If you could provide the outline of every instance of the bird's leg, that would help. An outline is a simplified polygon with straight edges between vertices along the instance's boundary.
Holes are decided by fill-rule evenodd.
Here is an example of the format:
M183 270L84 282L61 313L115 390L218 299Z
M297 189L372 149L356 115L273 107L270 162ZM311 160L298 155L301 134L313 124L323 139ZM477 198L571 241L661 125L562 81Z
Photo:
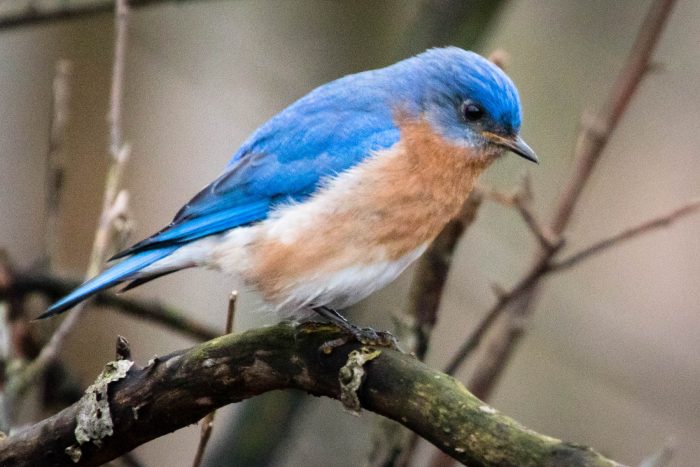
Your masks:
M339 347L354 339L358 342L364 345L369 345L387 347L391 348L395 350L399 350L396 339L391 333L384 331L376 331L371 328L361 328L351 323L337 311L327 306L320 306L312 308L315 312L340 328L349 335L347 337L343 337L324 343L320 349L325 353L330 353L334 348Z

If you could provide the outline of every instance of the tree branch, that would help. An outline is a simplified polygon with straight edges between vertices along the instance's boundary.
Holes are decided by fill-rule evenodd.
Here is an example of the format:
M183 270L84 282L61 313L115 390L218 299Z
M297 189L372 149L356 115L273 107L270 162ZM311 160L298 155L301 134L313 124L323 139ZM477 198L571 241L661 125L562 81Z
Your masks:
M310 323L299 325L282 323L275 326L252 330L242 334L224 336L194 347L157 359L144 368L130 367L123 378L112 376L107 388L98 381L95 385L108 399L108 414L101 414L113 423L113 434L100 438L100 448L90 440L78 445L76 438L76 416L86 409L84 400L41 422L0 441L0 465L97 465L114 458L150 440L193 423L215 408L272 390L291 388L303 390L318 396L340 398L339 371L347 363L349 352L360 349L358 344L342 346L327 356L319 352L320 344L341 336L335 326ZM474 466L501 465L536 466L619 466L591 449L538 434L525 428L474 397L455 379L429 368L410 356L382 348L381 355L365 365L366 377L357 394L363 407L398 421L438 446L459 461ZM115 368L118 362L111 362L108 367Z
M71 81L73 64L70 60L62 59L56 63L55 73L52 88L51 116L46 161L46 225L45 229L42 266L49 269L56 257L58 233L58 227L65 168L65 161L61 150L65 134L65 130L69 115L69 104L71 92Z
M592 118L584 118L584 122L575 151L575 168L560 198L549 229L555 238L561 238L570 220L581 193L615 128L649 67L650 58L676 0L654 0L643 23L627 60L607 100L599 112ZM508 311L495 333L485 357L476 367L469 386L478 397L487 398L503 370L519 338L530 315L543 278L552 268L554 258L560 248L547 249L543 247L534 258L532 266L526 274L510 292L502 296L451 360L448 366L448 373L454 373L502 313Z
M80 18L85 18L99 14L114 11L115 0L100 0L82 1L60 0L38 2L30 0L19 1L15 0L16 5L0 13L0 29L6 29ZM186 0L128 0L129 7L138 8L159 3L181 3Z
M651 56L660 38L661 34L675 3L675 0L657 0L652 3L636 38L629 55L606 101L598 113L592 117L583 115L583 125L575 151L576 166L562 195L554 216L551 228L555 234L560 235L568 224L580 195L605 147L650 66Z
M207 445L210 439L213 430L216 411L214 410L205 416L201 423L200 439L192 466L197 467L201 465ZM233 326L236 308L236 304L238 295L237 291L233 291L229 296L229 300L225 330L225 334L230 334L233 330Z
M156 323L197 340L210 340L221 334L198 322L187 317L184 312L157 302L151 302L133 299L107 292L103 292L96 295L92 300L94 304L113 309L117 311L137 318ZM14 296L20 298L32 293L41 293L54 300L65 295L80 285L80 281L73 281L62 279L50 274L32 273L14 273L10 287L5 289L0 283L0 299L4 299L9 296Z
M110 127L110 143L109 147L110 163L106 178L101 212L94 238L86 279L94 277L101 271L109 251L115 222L120 217L125 216L128 200L126 191L119 191L122 175L130 154L130 148L117 139L121 137L121 103L128 23L128 8L126 0L116 0L115 20L116 36L108 122ZM8 383L6 391L7 397L13 399L23 395L30 386L45 370L55 358L69 333L78 322L85 308L85 302L77 305L73 310L61 323L35 359L26 366L22 372Z
M636 226L628 228L617 234L599 241L557 262L552 265L552 271L557 271L573 267L582 261L590 258L624 242L635 238L639 236L661 228L666 227L685 216L695 213L700 209L700 199L692 200L664 215L650 219Z
M487 188L481 188L487 198L508 207L515 208L531 232L536 238L543 250L553 250L558 248L562 240L557 236L543 223L538 219L533 210L532 203L533 197L530 177L525 174L520 186L515 193L510 194Z

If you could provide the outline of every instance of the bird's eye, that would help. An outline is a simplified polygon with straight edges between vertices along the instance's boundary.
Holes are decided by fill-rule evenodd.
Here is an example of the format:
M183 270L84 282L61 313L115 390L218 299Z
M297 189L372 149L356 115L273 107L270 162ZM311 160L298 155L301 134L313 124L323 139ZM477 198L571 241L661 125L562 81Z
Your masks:
M463 111L464 117L467 121L471 122L475 122L479 120L483 117L484 113L483 108L476 104L472 103L465 103L463 106Z

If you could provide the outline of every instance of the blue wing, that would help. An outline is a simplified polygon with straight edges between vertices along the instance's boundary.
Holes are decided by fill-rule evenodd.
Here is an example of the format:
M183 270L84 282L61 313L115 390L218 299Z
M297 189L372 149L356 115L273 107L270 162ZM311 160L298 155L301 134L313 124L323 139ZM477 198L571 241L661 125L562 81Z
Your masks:
M351 92L342 84L348 77L317 89L273 118L255 132L234 156L221 176L201 191L179 211L170 225L151 237L116 255L117 258L152 249L184 244L197 239L263 220L276 205L292 201L303 201L318 189L322 180L342 172L358 164L374 151L391 147L399 140L399 132L393 121L390 107L380 99L381 89L368 88Z

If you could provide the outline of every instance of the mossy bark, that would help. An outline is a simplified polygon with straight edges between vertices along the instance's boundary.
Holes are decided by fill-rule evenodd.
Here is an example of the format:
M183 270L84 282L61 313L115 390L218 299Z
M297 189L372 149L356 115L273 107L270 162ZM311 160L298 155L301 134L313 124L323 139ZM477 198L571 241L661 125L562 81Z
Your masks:
M222 336L197 346L156 359L144 368L133 366L124 378L110 384L108 395L114 435L101 439L101 447L88 442L81 446L81 455L77 464L64 451L76 443L74 431L80 404L74 404L52 417L0 441L0 465L94 465L99 465L148 441L195 422L215 408L272 390L292 388L336 399L340 397L339 369L346 364L349 352L360 348L360 344L349 344L336 349L329 355L319 352L321 344L339 336L338 329L331 325L282 323L275 326L252 330L242 334ZM364 364L365 378L357 393L362 407L393 419L413 430L456 459L471 466L617 466L591 449L562 442L527 429L478 400L453 378L430 368L410 356L382 348L378 357Z

